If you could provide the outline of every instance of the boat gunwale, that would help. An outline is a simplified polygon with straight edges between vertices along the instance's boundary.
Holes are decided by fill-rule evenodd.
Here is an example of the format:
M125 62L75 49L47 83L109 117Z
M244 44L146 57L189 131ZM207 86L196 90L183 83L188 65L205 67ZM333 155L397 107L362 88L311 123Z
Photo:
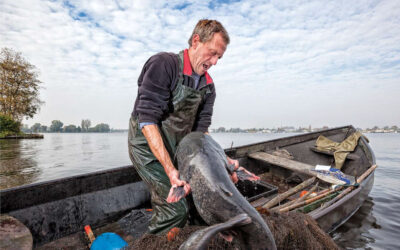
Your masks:
M272 144L275 142L284 141L288 142L280 147L282 147L300 143L311 140L310 138L314 139L319 135L325 133L334 132L338 132L329 135L334 135L342 133L344 129L348 129L348 131L356 129L351 125L347 125L345 126L337 127L329 129L321 130L313 132L305 133L301 133L284 137L281 137L273 139L260 142L253 143L225 149L225 151L229 156L239 158L246 157L248 154L248 152L243 154L244 155L237 154L237 151L242 150L256 148L261 147L268 144ZM301 138L303 140L291 142L291 139Z
M128 165L120 167L92 172L83 174L64 177L57 179L28 184L11 188L0 190L0 201L1 205L0 210L1 213L9 213L9 212L25 208L72 197L106 189L131 183L140 182L142 181L132 165ZM63 191L56 192L52 195L40 196L36 195L35 198L21 202L16 202L15 198L22 194L22 196L26 196L30 194L36 194L44 190L58 188ZM98 185L90 185L90 179L97 179L102 176L104 176L104 182ZM130 181L128 175L123 174L129 171L132 177L136 179L135 181ZM124 180L120 182L113 182L113 177L118 179L119 175ZM76 188L74 184L76 184L76 182L82 185L86 185L86 188ZM62 190L64 187L73 186L75 190ZM91 181L94 182L98 183L98 181ZM9 198L13 201L8 201ZM133 170L130 172L129 169Z
M0 190L0 193L6 193L16 191L24 190L28 189L32 187L45 186L51 186L52 184L70 181L77 179L88 177L96 176L97 175L108 174L112 172L115 172L123 170L126 168L132 167L132 165L125 165L127 166L123 166L109 169L95 171L87 173L58 178L53 180L48 180L26 184L19 186L8 188L7 188Z

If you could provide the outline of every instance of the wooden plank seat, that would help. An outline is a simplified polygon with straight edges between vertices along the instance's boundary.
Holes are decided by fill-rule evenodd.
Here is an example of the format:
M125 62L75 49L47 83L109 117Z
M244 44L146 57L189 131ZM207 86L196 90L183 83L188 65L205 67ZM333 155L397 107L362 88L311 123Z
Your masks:
M267 163L285 168L293 171L302 173L310 175L313 175L313 172L310 171L316 168L315 167L311 165L293 160L287 158L274 155L264 152L255 152L248 155L249 158L256 159Z
M336 179L332 177L321 174L315 171L315 166L285 158L277 156L264 152L255 152L248 155L249 158L258 160L293 171L298 173L302 173L310 176L314 176L323 181L333 184L343 184L344 182Z

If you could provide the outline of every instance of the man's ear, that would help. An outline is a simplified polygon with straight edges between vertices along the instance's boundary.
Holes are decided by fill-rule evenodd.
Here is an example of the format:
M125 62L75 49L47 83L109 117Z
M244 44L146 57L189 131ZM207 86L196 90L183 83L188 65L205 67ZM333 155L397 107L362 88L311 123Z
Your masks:
M192 40L192 46L195 50L200 42L200 38L198 34L194 34L196 35L193 35Z

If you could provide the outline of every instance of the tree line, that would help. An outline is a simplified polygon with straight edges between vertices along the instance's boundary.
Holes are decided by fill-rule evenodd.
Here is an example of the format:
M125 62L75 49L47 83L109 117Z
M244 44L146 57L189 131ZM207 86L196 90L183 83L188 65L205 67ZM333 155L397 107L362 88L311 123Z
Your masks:
M30 132L37 133L53 132L70 133L93 132L110 132L110 128L108 124L104 123L101 123L91 127L91 121L88 119L83 119L80 126L78 126L72 124L63 126L65 125L59 120L54 120L52 121L50 126L43 125L39 123L37 123L33 124L30 128L26 125L22 126L22 131L26 133Z
M35 66L29 63L20 53L8 48L3 48L0 52L0 113L5 116L9 117L16 122L21 122L23 117L32 118L39 110L43 102L39 97L39 91L41 82L38 78L39 73Z
M101 123L91 127L91 121L88 119L83 119L80 126L71 124L66 126L59 120L53 120L50 126L43 125L37 122L29 128L27 125L21 126L23 118L32 118L39 111L40 107L44 102L39 97L39 92L42 82L38 79L39 73L36 67L28 62L21 53L9 48L2 48L0 52L0 138L12 135L22 135L22 132L64 132L68 133L79 132L110 132L109 124Z
M31 64L24 58L20 52L17 52L9 48L2 48L0 52L0 138L1 138L11 135L21 135L20 126L23 118L32 118L39 111L40 107L44 102L39 97L39 91L42 82L38 78L39 72L35 66Z

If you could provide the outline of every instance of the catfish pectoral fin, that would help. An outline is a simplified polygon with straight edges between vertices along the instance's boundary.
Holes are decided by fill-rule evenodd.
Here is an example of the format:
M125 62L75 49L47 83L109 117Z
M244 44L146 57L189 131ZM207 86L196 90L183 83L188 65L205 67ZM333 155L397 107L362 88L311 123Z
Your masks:
M208 245L212 239L217 233L230 229L234 227L246 225L251 223L251 218L246 214L240 214L223 223L216 224L195 232L180 246L179 250L198 250L207 249Z
M172 203L177 202L182 198L185 197L185 191L183 186L180 186L176 187L172 187L166 200L168 203Z

